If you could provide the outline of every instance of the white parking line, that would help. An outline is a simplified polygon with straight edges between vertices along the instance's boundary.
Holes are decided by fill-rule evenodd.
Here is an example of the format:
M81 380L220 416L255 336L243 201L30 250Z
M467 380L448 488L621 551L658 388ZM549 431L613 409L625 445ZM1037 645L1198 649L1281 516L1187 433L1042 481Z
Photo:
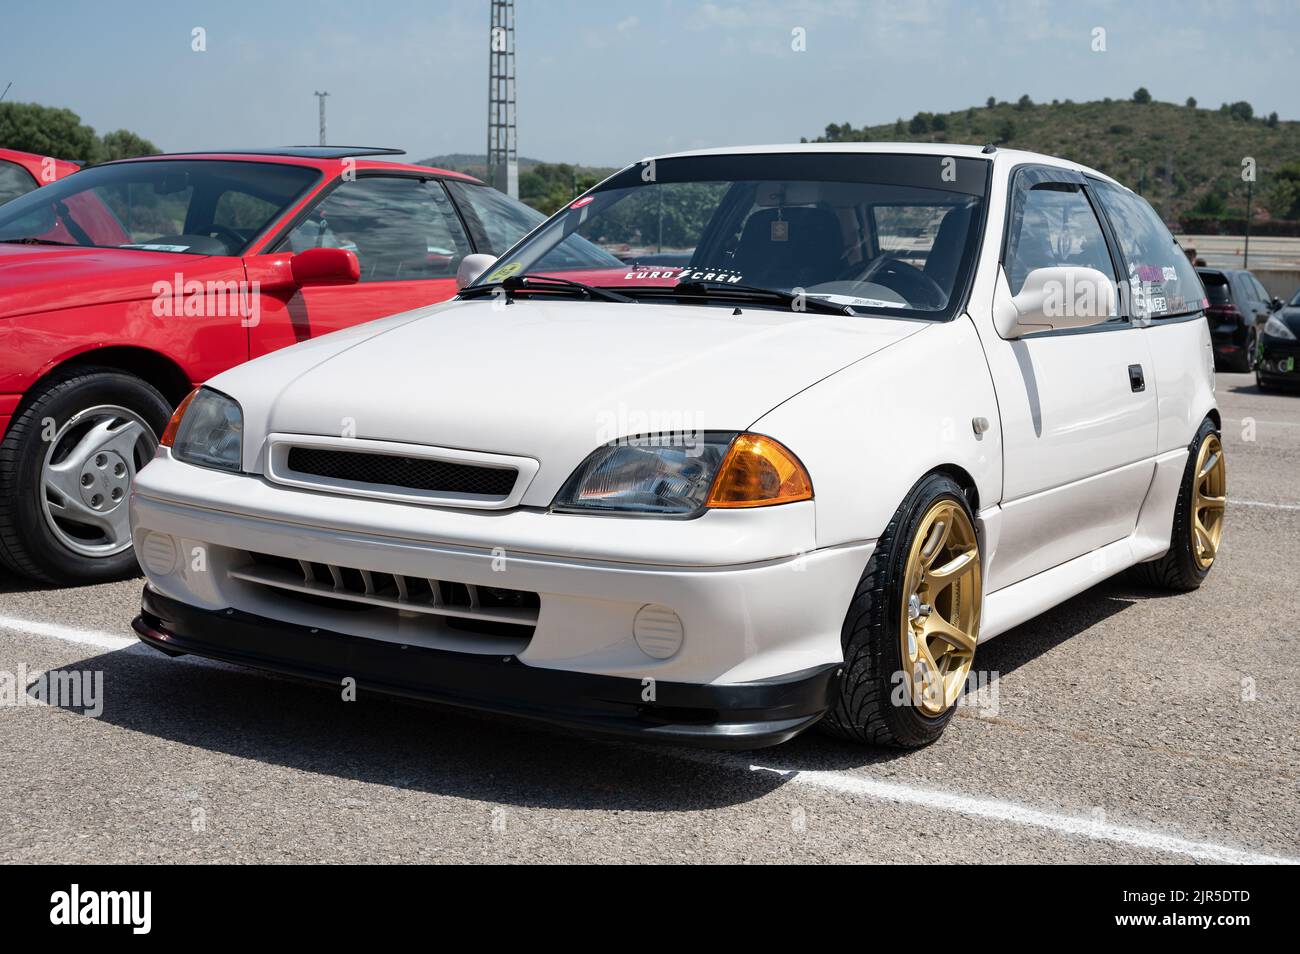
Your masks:
M1300 422L1287 422L1252 419L1253 424L1260 424L1272 426L1293 427L1300 427ZM1225 419L1225 424L1232 423L1245 423L1245 419Z
M1267 855L1208 842L1195 842L1160 832L1118 825L1092 818L1049 812L1010 802L986 799L883 781L843 772L786 770L750 764L750 771L778 773L791 784L804 785L843 794L921 807L1003 822L1149 850L1188 856L1200 860L1237 864L1300 864L1300 859Z
M21 634L43 636L57 639L67 642L93 646L97 648L112 650L123 650L142 645L136 638L96 631L4 616L0 616L0 629Z
M1159 832L1118 825L1086 817L1049 812L1006 801L981 798L889 782L844 772L786 769L754 764L748 761L696 751L670 749L656 745L656 749L675 758L746 771L777 773L789 784L812 787L826 791L998 821L1020 826L1049 830L1062 834L1222 863L1249 864L1300 864L1300 860L1263 854L1208 842L1196 842ZM39 636L110 650L147 649L136 639L107 633L10 617L0 616L0 630Z
M1276 509L1292 511L1300 510L1300 505L1242 500L1230 498L1228 502L1230 506L1239 506L1263 508Z

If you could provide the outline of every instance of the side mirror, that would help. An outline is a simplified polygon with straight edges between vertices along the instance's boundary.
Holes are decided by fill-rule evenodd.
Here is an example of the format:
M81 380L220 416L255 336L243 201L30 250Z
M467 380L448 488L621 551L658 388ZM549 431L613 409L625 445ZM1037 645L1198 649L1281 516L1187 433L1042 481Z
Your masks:
M360 277L359 261L355 253L346 249L321 247L308 249L293 256L291 260L291 269L294 282L299 286L314 285L335 285L356 283Z
M1019 293L1011 296L1004 272L1000 275L993 316L999 332L1004 338L1016 338L1032 332L1091 326L1104 323L1117 315L1117 289L1114 281L1097 269L1078 266L1056 266L1036 269L1029 273Z
M1286 305L1279 297L1275 296L1271 299L1270 306L1271 311L1275 312L1280 310Z
M461 262L457 270L456 279L457 290L461 290L474 282L494 264L496 260L494 256L480 253L467 255Z

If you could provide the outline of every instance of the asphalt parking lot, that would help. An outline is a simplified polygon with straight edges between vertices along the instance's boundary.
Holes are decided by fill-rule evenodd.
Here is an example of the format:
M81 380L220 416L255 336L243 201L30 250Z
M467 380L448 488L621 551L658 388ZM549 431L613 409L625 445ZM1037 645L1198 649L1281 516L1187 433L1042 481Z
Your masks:
M1300 859L1300 622L1294 608L1300 584L1300 395L1261 395L1247 375L1219 375L1231 503L1219 564L1201 591L1175 596L1142 590L1117 577L980 648L975 668L996 674L994 705L963 708L939 744L917 752L858 749L810 733L783 746L752 753L719 753L583 739L375 696L344 704L336 691L193 659L170 660L136 643L128 626L139 605L140 581L59 591L0 576L0 673L66 669L103 673L103 708L99 716L20 698L0 708L0 862L790 861L795 862L1253 862Z

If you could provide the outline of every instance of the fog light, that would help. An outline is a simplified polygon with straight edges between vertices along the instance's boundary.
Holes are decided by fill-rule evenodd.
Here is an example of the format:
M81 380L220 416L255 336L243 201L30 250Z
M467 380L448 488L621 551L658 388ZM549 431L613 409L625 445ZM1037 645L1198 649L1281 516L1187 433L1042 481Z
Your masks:
M641 608L634 619L633 634L638 647L647 655L656 659L668 659L680 650L684 637L684 628L681 620L675 612L667 607L655 604L648 604Z
M168 535L151 531L145 535L137 549L137 557L145 569L156 576L167 576L175 571L177 563L177 550L175 541Z

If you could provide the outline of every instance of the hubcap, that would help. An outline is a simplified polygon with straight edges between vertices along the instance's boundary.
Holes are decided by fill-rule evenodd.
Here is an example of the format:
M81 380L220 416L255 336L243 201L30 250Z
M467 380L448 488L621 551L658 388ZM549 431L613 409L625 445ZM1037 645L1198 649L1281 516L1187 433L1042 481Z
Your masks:
M981 562L975 530L963 507L950 500L939 500L928 509L917 529L906 564L901 626L901 651L914 705L927 715L939 716L956 701L970 672L977 641L982 600Z
M46 522L61 544L78 555L99 558L120 554L131 546L128 512L129 484L139 469L152 457L159 441L152 428L136 413L120 406L103 405L80 411L59 428L50 442L41 471L41 503Z
M1222 445L1218 435L1210 434L1202 444L1197 457L1192 506L1192 552L1199 567L1206 571L1213 563L1222 540L1224 514L1226 502L1226 470Z

